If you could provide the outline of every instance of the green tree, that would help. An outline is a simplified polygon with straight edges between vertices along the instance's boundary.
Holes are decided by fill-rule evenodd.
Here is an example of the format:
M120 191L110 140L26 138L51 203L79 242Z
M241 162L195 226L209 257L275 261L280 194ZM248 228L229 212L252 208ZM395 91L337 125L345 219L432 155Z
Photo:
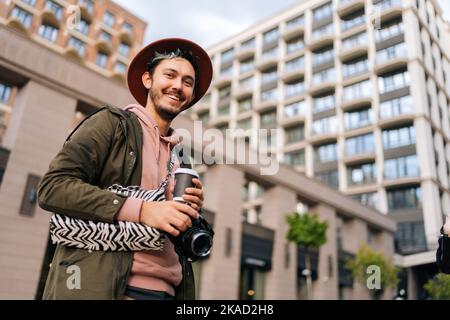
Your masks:
M292 242L299 246L305 247L305 266L308 271L306 275L307 285L307 298L310 299L311 297L312 280L311 273L311 262L309 249L318 248L324 244L327 240L326 235L328 224L326 221L320 222L316 213L306 213L300 214L295 212L287 215L286 218L289 228L286 236L287 240Z
M424 286L425 289L433 300L450 300L450 275L446 275L446 274L441 273L434 277L435 278L429 280Z
M394 266L386 256L382 253L374 250L366 244L363 244L358 251L355 257L346 261L345 266L351 273L352 277L357 281L366 286L370 292L371 297L374 299L379 299L384 291L386 287L396 288L399 281L398 275L400 271L400 268ZM373 276L378 277L379 275L378 283L373 288L369 285L372 280L374 280ZM380 270L378 275L375 270Z

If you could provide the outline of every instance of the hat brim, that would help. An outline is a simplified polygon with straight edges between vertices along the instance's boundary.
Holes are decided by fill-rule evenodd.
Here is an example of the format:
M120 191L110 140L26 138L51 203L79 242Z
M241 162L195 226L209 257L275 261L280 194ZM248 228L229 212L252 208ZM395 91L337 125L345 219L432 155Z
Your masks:
M134 58L130 64L127 77L128 85L130 91L133 96L144 108L147 104L148 90L142 83L142 76L147 70L147 63L152 61L156 52L161 53L174 51L179 48L180 49L192 52L197 59L198 68L197 72L198 76L195 80L195 86L194 90L195 96L189 106L190 107L200 100L207 91L211 83L213 73L213 69L210 57L205 50L193 42L185 39L177 38L167 38L153 42L142 49Z

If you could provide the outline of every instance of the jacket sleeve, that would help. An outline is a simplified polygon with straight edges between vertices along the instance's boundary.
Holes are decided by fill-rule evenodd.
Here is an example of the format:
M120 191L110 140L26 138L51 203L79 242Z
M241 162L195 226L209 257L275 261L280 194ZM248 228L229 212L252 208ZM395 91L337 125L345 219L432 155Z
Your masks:
M101 171L109 153L110 147L114 140L114 136L120 121L117 117L107 110L102 110L89 118L79 127L65 143L60 151L51 162L48 171L42 179L38 187L38 198L39 206L45 210L76 218L96 221L113 222L115 216L120 210L126 199L111 192L102 189L94 184Z
M439 238L438 243L439 245L436 254L436 260L439 271L446 274L450 274L450 238L447 236L443 236L443 228L441 228L441 235Z

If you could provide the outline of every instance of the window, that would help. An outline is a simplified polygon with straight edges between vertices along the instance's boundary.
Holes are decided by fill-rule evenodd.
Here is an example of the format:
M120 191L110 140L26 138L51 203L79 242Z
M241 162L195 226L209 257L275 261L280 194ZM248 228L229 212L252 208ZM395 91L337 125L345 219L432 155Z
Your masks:
M122 75L126 74L127 68L127 67L124 63L120 62L117 62L115 66L114 71L119 74L123 74Z
M121 27L121 30L131 35L133 34L133 29L134 29L133 25L130 24L126 22L124 22Z
M120 55L122 55L124 57L128 57L129 53L130 47L129 45L124 43L120 43L118 51Z
M228 50L221 53L221 63L224 64L233 60L234 56L234 48L230 48L232 49L228 49Z
M351 185L358 185L372 183L376 181L376 167L375 163L370 163L366 164L349 167L347 170L348 180L348 184Z
M336 188L340 187L339 186L339 182L338 171L336 170L329 170L331 171L327 171L318 173L315 174L315 178L331 187Z
M359 201L362 205L370 207L377 209L378 207L378 193L376 192L372 192L374 193L366 193L354 195L352 197L354 200Z
M285 131L285 139L286 143L292 143L304 140L304 127L302 126L293 126L295 127L286 128Z
M334 50L333 48L329 48L320 52L314 52L313 55L312 59L313 65L318 65L326 63L332 61L334 61Z
M279 48L277 47L276 47L263 51L262 55L262 59L267 60L273 59L277 59L278 58Z
M333 6L331 2L328 3L313 10L313 19L314 21L321 20L330 16L333 14Z
M377 42L380 42L394 37L398 35L403 34L403 25L402 21L392 21L385 25L380 29L376 29L375 32L375 37Z
M263 85L269 83L274 82L278 80L278 73L277 68L273 68L265 71L261 74L261 82Z
M394 117L406 114L412 114L412 101L410 96L405 96L398 98L392 100L386 101L380 104L380 117L383 119Z
M297 17L296 17L287 21L286 24L286 29L289 30L298 27L303 27L305 22L304 16L302 15Z
M240 46L241 50L248 49L253 49L255 47L256 41L255 43L255 38L250 38L252 39L247 40L244 42L242 42Z
M335 96L333 95L326 95L328 96L317 97L313 98L313 112L315 113L335 108Z
M106 53L102 52L98 52L96 62L97 65L103 68L107 68L108 56Z
M356 155L360 154L373 153L374 149L374 137L373 132L369 134L363 135L347 139L345 145L346 154L347 156Z
M383 131L383 141L384 149L389 149L415 144L416 140L415 133L415 128L412 126L409 127L397 128L396 129L386 130Z
M343 97L344 101L346 101L368 97L372 96L372 87L369 79L365 81L359 82L349 86L343 88Z
M335 144L329 144L320 146L315 149L315 154L316 160L322 163L334 161L336 161L338 153L337 152L337 144L333 143Z
M324 118L317 120L313 121L312 126L313 135L314 134L324 134L333 133L337 132L338 124L337 118L336 116L332 116L330 117Z
M261 95L261 100L262 102L273 101L278 100L278 88L274 88L262 92Z
M303 100L285 106L283 112L284 117L287 118L298 116L304 116L306 113L306 102Z
M111 42L112 40L112 35L109 33L105 31L102 31L99 36L99 39L102 41L107 42Z
M68 46L76 50L79 55L79 56L83 58L85 55L85 47L84 42L74 37L71 37L68 42Z
M402 157L386 160L385 159L384 168L384 175L386 179L394 179L408 177L419 177L419 165L418 160L416 155L411 155L409 156Z
M7 85L0 83L0 102L6 104L7 104L11 95L11 87Z
M93 0L79 0L79 4L84 6L91 15L93 13L94 5Z
M210 113L208 110L198 114L198 119L203 123L201 124L206 125L209 121L210 117Z
M263 34L263 43L266 44L272 43L277 41L279 36L279 32L278 28L275 28L268 31Z
M397 230L395 236L396 252L403 254L410 254L412 253L426 251L427 247L425 234L423 222L403 222L397 224Z
M334 27L333 23L329 23L331 24L328 24L319 28L313 30L311 36L312 39L315 39L324 37L329 36L333 36L334 32Z
M40 26L38 33L41 37L45 39L54 43L55 43L58 35L58 29L50 25L48 25L44 24Z
M401 0L382 0L375 4L374 3L374 8L373 8L375 12L380 12L386 9L388 9L396 6L400 6L402 5Z
M333 68L330 68L323 70L314 74L313 75L312 79L313 85L319 85L325 82L331 82L335 80L335 69Z
M387 190L388 205L390 210L410 208L421 208L421 187L410 187L408 188L403 188L391 190Z
M250 111L252 108L252 99L251 97L246 99L238 101L238 112L241 113L248 111Z
M261 125L264 126L269 126L277 123L277 113L275 109L275 111L271 111L263 113L260 116Z
M239 81L239 85L240 89L249 89L253 88L254 82L254 77L252 76L245 78Z
M57 20L61 20L63 15L63 7L60 5L52 1L46 1L45 8L45 10L48 10L53 12Z
M248 59L247 59L240 62L240 73L244 73L254 69L254 59L252 58Z
M21 1L33 7L35 7L36 3L36 0L23 0Z
M345 128L348 130L354 129L366 126L372 123L373 116L372 109L370 108L365 108L367 109L356 110L358 111L345 112L344 114Z
M301 149L301 150L290 152L284 154L284 162L289 165L305 165L305 153L304 149Z
M25 28L29 28L31 25L31 24L33 17L31 14L26 11L21 9L21 8L15 6L12 11L11 13L11 17L13 17L20 21Z
M286 43L287 47L287 54L290 54L297 51L302 49L305 47L303 37L298 37L291 40L290 40Z
M355 27L365 24L366 21L365 16L364 10L362 10L354 13L349 16L344 18L341 23L341 31L344 32Z
M108 11L106 11L104 15L104 19L103 20L104 24L110 27L113 27L115 23L115 15Z
M304 80L300 80L295 82L285 84L285 97L287 98L295 96L305 92L305 85L303 81Z
M25 189L22 200L20 210L20 215L30 216L34 216L36 206L37 202L37 191L39 182L41 179L41 177L32 174L28 174Z
M303 70L305 67L305 60L304 56L301 56L294 59L287 61L285 67L285 71L288 72L298 70Z
M218 109L218 116L226 116L230 115L230 104L228 103L229 104L219 105L217 111Z
M230 66L224 67L222 66L220 69L220 76L224 77L228 77L232 76L233 67L231 64Z
M85 20L81 18L76 27L76 30L85 35L87 35L89 34L89 30L90 24Z
M342 50L350 50L354 48L354 47L358 47L362 46L367 45L368 41L367 34L366 32L362 32L356 35L343 39L341 44Z
M225 86L227 87L220 88L219 91L219 99L222 100L226 99L226 98L230 97L231 93L231 86Z
M397 44L382 50L376 52L376 62L379 64L401 57L406 57L407 55L407 50L406 45L404 42Z
M240 129L246 130L251 128L252 126L252 118L246 118L248 119L244 119L237 122L237 128Z
M366 58L362 58L364 59L355 60L343 64L343 74L344 78L348 78L368 72L368 59Z
M397 89L405 87L409 85L409 75L408 71L403 71L403 72L392 74L382 76L378 78L379 81L380 93L384 93L393 91Z

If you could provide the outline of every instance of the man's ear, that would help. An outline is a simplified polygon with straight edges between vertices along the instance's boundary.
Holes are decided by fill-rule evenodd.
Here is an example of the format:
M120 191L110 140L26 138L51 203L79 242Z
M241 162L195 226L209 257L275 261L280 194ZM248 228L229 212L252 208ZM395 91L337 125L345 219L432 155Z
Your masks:
M145 88L150 89L150 88L152 85L152 75L148 72L146 72L142 74L142 82Z

